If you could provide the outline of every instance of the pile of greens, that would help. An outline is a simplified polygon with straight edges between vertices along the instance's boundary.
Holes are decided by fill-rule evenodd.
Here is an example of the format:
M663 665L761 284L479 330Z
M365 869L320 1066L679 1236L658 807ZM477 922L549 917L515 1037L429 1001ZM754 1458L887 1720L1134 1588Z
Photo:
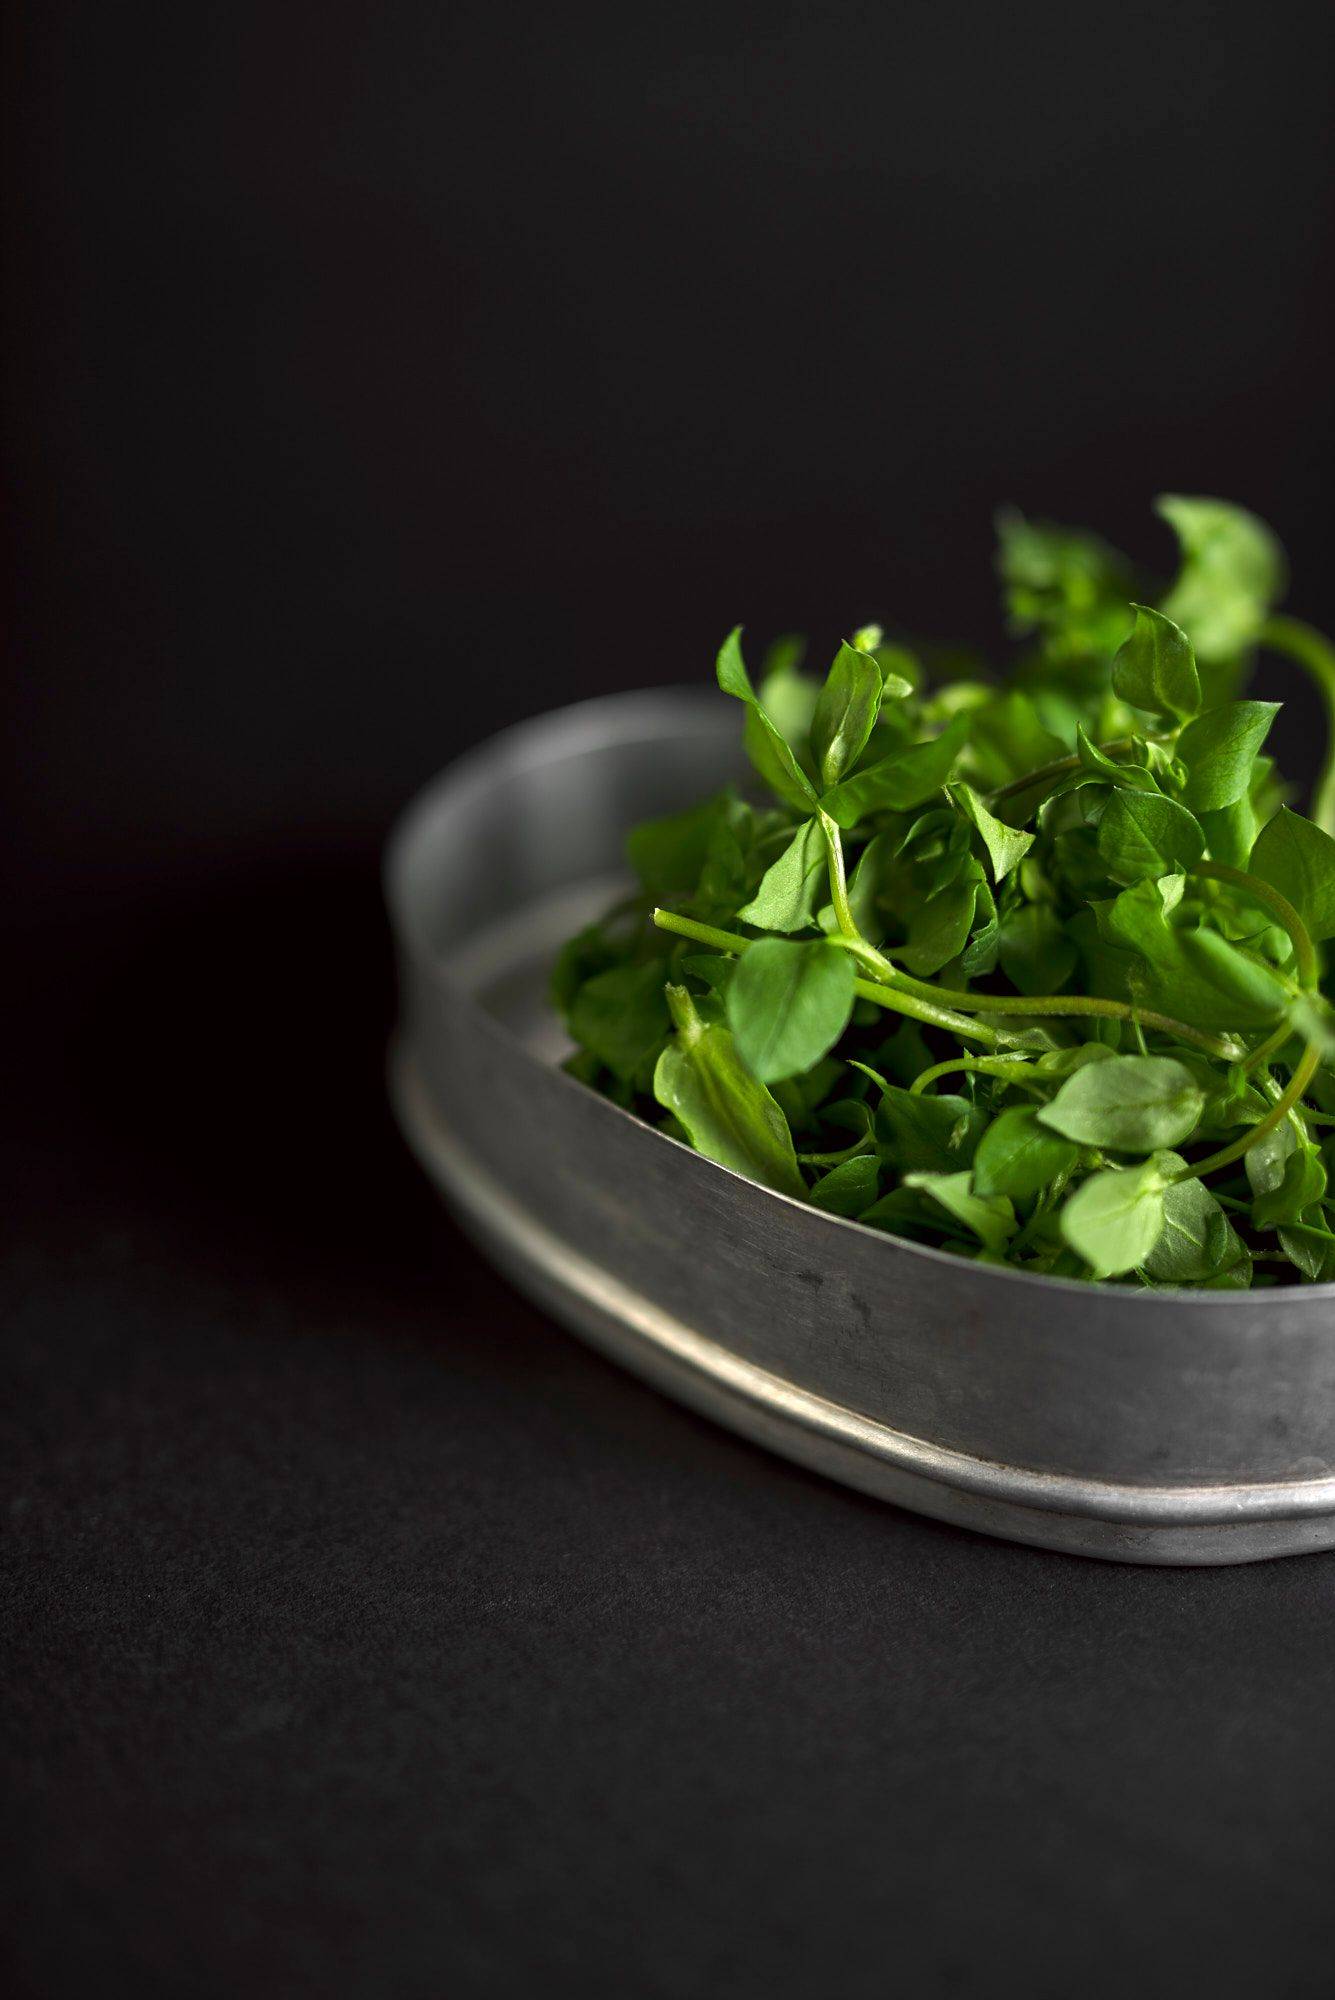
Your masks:
M866 626L841 645L823 682L802 675L798 641L779 642L753 684L735 630L717 655L718 686L740 703L756 795L727 791L684 813L637 827L626 850L641 891L563 948L552 987L574 1043L573 1074L717 1162L817 1208L976 1259L1067 1277L1220 1288L1335 1279L1335 1190L1328 1187L1330 1128L1335 1127L1335 1022L1323 990L1322 942L1335 935L1335 777L1328 752L1309 818L1294 812L1264 746L1277 705L1239 694L1258 647L1298 659L1335 709L1335 651L1309 627L1273 611L1285 573L1277 541L1253 515L1215 500L1167 496L1157 504L1180 541L1180 571L1165 593L1093 536L1003 516L998 565L1022 657L1004 682L930 676L919 654Z

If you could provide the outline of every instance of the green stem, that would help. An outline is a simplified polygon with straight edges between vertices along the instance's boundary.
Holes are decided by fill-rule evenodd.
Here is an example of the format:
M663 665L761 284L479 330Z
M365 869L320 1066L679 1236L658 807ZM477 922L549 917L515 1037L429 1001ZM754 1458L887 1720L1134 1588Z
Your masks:
M856 979L853 987L856 995L894 1012L996 1049L1004 1046L1006 1038L995 1029L898 987L891 988L870 980ZM754 940L660 909L654 909L653 920L658 928L733 955L739 955L761 940Z
M927 991L942 1003L962 1011L996 1012L1019 1018L1027 1016L1062 1018L1094 1017L1131 1022L1163 1032L1199 1047L1222 1060L1233 1061L1241 1051L1231 1037L1215 1036L1162 1013L1111 999L1075 995L1011 996L973 993L963 990L929 987L926 983L904 978L904 989L911 993Z
M1225 1061L1235 1061L1241 1052L1232 1038L1211 1035L1175 1018L1114 1000L1090 996L1004 996L935 987L888 966L894 985L858 980L855 989L860 996L905 1015L995 1047L1003 1046L1003 1037L968 1018L970 1014L994 1012L1014 1017L1103 1018L1135 1022L1185 1041ZM657 927L736 955L754 941L657 908L652 916Z
M1007 1081L1042 1095L1042 1086L1021 1075L1013 1074L1015 1064L1013 1059L961 1057L941 1062L920 1072L910 1087L910 1095L920 1095L930 1083L945 1075L957 1072L965 1072L1004 1077Z
M869 1135L865 1135L848 1148L833 1152L806 1152L798 1154L799 1161L805 1165L824 1167L835 1167L875 1149L875 1142Z
M846 870L840 828L828 815L821 811L818 816L826 846L828 873L832 904L844 946L872 975L875 980L884 985L899 984L899 976L891 963L864 938L860 931L848 896Z
M1256 1069L1265 1067L1292 1036L1293 1030L1287 1017L1268 1037L1247 1054L1240 1067L1246 1074Z
M1078 754L1071 754L1034 769L992 791L988 796L989 805L1026 793L1032 789L1055 782L1082 767L1082 760ZM1136 738L1126 737L1096 746L1104 756L1115 759L1130 753L1136 748Z
M1275 615L1266 622L1260 636L1262 645L1286 655L1305 668L1316 682L1322 698L1327 727L1326 751L1313 792L1310 817L1324 831L1335 836L1335 646L1313 627L1289 616Z
M1293 946L1295 964L1300 984L1308 992L1316 989L1319 971L1315 948L1299 913L1291 902L1276 888L1250 873L1217 861L1199 861L1189 871L1195 876L1224 882L1244 892L1270 912L1288 935Z
M729 955L741 955L754 941L739 934L708 925L661 908L654 908L653 921L657 928L692 941L709 945Z
M1249 1130L1246 1135L1198 1163L1190 1165L1173 1177L1174 1182L1203 1176L1238 1161L1261 1140L1278 1127L1297 1105L1320 1062L1320 1049L1314 1044L1308 1044L1288 1084L1265 1117Z
M836 920L844 937L851 942L864 943L848 898L846 872L840 831L836 823L823 811L818 816L826 847L831 898Z

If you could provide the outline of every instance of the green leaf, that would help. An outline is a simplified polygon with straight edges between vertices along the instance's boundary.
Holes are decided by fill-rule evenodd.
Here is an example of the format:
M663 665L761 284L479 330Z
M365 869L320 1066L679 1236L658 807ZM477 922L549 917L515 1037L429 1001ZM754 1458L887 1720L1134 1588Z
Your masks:
M1164 614L1186 630L1199 658L1212 663L1228 661L1256 642L1271 605L1284 593L1285 563L1281 546L1264 523L1241 507L1211 498L1165 495L1155 500L1156 511L1175 529L1183 561L1178 578L1162 605Z
M1276 1207L1289 1207L1282 1196L1287 1182L1290 1192L1301 1189L1300 1175L1309 1173L1307 1166L1292 1170L1289 1164L1294 1155L1309 1149L1308 1142L1300 1138L1291 1120L1285 1120L1248 1149L1243 1162L1255 1203L1269 1196L1278 1196ZM1330 1243L1281 1221L1278 1225L1279 1244L1292 1263L1310 1281L1322 1276ZM1303 1216L1303 1222L1315 1224L1325 1212L1314 1206Z
M916 1188L901 1185L894 1187L857 1218L862 1224L908 1240L940 1245L944 1241L950 1247L972 1245L968 1233L944 1207Z
M1131 706L1188 721L1201 707L1201 688L1191 644L1182 628L1161 613L1139 604L1131 606L1136 616L1133 630L1117 651L1113 661L1112 684L1115 693Z
M1019 1201L1033 1195L1073 1167L1078 1158L1078 1147L1048 1130L1039 1122L1036 1107L1026 1105L1004 1109L988 1126L980 1139L973 1166L973 1187L978 1196L1006 1196Z
M713 994L724 995L738 960L734 958L720 954L686 954L680 961L681 970L703 982Z
M1258 836L1248 864L1250 871L1281 892L1294 905L1314 942L1335 936L1335 840L1309 820L1282 806Z
M1205 838L1199 823L1189 811L1158 792L1115 789L1098 822L1097 848L1112 878L1125 884L1187 870L1204 854Z
M814 811L818 797L790 744L760 702L750 682L741 649L741 627L735 627L724 642L717 655L716 675L720 689L745 703L748 712L744 735L745 748L755 768L771 789L801 812Z
M1327 1065L1335 1054L1335 1011L1325 997L1317 993L1300 993L1291 1004L1290 1017L1293 1028L1305 1041L1315 1043Z
M805 744L809 734L817 693L817 682L798 670L806 649L804 640L794 634L774 642L767 650L758 689L760 703L789 745Z
M1043 724L1031 699L1017 690L1009 690L969 712L969 746L983 784L989 789L1007 784L1066 754L1069 747Z
M1299 1140L1283 1162L1279 1183L1255 1195L1250 1217L1254 1228L1263 1230L1301 1221L1306 1210L1324 1200L1327 1188L1327 1176L1318 1149L1308 1142Z
M681 813L640 823L626 836L625 849L627 858L647 895L657 904L695 890L728 795L723 794Z
M1141 1260L1144 1274L1159 1284L1247 1284L1250 1280L1250 1256L1215 1197L1200 1180L1194 1177L1170 1183L1163 1192L1163 1230L1154 1248ZM1186 1164L1170 1154L1161 1163L1166 1170L1171 1159L1179 1166Z
M671 1026L664 991L667 967L661 958L644 963L617 967L594 975L581 985L567 1013L571 1039L590 1050L620 1078L632 1082L657 1052Z
M955 718L938 737L894 753L841 782L825 795L822 808L844 831L852 828L869 813L886 811L901 812L916 809L946 784L968 738L970 724L967 715Z
M742 957L727 989L727 1019L741 1056L763 1082L775 1082L807 1070L827 1053L847 1026L854 1000L855 969L849 954L821 938L801 943L768 937L752 945Z
M875 1154L862 1154L843 1162L824 1175L810 1191L809 1199L812 1205L827 1212L849 1218L856 1218L877 1199L879 1168Z
M654 1094L659 1104L680 1122L696 1151L779 1192L805 1198L805 1190L786 1120L771 1094L743 1063L727 1028L702 1024L686 988L668 987L668 1002L678 1034L660 1054L654 1074Z
M736 912L740 920L773 932L794 933L814 923L817 902L825 885L827 850L818 819L810 819L801 826L777 860L767 870L754 897Z
M1227 703L1206 712L1188 725L1177 742L1177 755L1187 771L1181 794L1183 803L1195 812L1214 811L1230 805L1247 794L1251 785L1253 764L1281 704L1246 700Z
M1145 1152L1170 1147L1187 1138L1199 1120L1205 1104L1204 1094L1190 1071L1170 1057L1122 1056L1080 1069L1064 1083L1052 1101L1037 1113L1044 1125L1077 1143L1126 1151Z
M915 673L920 677L921 670L911 656L899 648L880 644L873 648L863 649L872 651L881 670L883 699L902 699L914 693L917 681L909 676ZM907 669L907 673L896 672L894 661Z
M1179 928L1169 921L1164 890L1175 884L1180 892L1181 877L1158 882L1144 880L1096 910L1099 931L1106 941L1134 954L1121 962L1126 995L1135 1001L1207 1029L1231 1030L1268 1025L1279 1019L1288 1003L1288 990L1279 976L1212 931Z
M1035 836L1023 830L1010 827L991 813L978 793L963 782L951 784L948 789L950 797L981 837L991 865L994 879L998 884L1018 865L1033 844Z
M1246 870L1260 824L1251 795L1244 795L1225 808L1201 814L1199 822L1205 835L1211 859Z
M1229 1015L1233 1026L1265 1025L1278 1020L1289 1002L1289 992L1283 980L1272 967L1207 928L1183 929L1175 933L1185 962L1199 979L1206 981L1223 1000L1223 1012Z
M1004 975L1019 992L1027 996L1059 992L1066 984L1078 963L1078 952L1049 904L1029 904L1020 906L1001 921L998 937L998 957Z
M920 1189L975 1235L988 1250L1001 1252L1017 1226L1011 1202L1001 1195L981 1196L972 1190L970 1172L961 1171L951 1174L921 1172L904 1175L904 1186Z
M1076 748L1082 769L1123 788L1156 792L1158 788L1151 772L1142 765L1127 759L1115 759L1106 754L1101 747L1092 742L1082 726L1076 725ZM1141 739L1134 739L1139 746Z
M881 1090L875 1125L876 1136L888 1163L901 1171L957 1171L970 1165L985 1118L975 1105L955 1094L917 1095L884 1081L856 1060L852 1066L871 1076Z
M1066 1201L1059 1216L1063 1239L1089 1266L1096 1279L1121 1275L1139 1266L1154 1252L1164 1228L1166 1172L1158 1159L1152 1157L1137 1166L1096 1172L1083 1182Z
M901 952L905 965L915 977L927 978L949 963L964 949L973 926L980 884L975 879L948 884L915 910L910 919L907 943Z
M1085 532L1028 520L1015 509L1005 509L997 515L998 561L1013 630L1041 632L1048 656L1063 659L1111 651L1125 631L1127 602L1134 588L1130 564L1098 538Z
M833 787L852 768L866 744L879 713L883 689L882 671L875 659L845 642L841 645L817 699L811 727L811 747L823 789Z

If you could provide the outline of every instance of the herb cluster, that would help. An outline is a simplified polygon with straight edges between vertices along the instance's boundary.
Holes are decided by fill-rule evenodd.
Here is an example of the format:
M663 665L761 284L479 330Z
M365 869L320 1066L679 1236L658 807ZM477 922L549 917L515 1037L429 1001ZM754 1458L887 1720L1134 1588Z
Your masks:
M1309 627L1272 610L1285 580L1279 545L1255 516L1221 502L1170 496L1157 503L1180 541L1180 572L1164 593L1094 537L1003 515L998 559L1012 627L1027 643L1009 679L932 679L918 654L866 626L841 645L823 681L802 674L800 643L780 642L753 683L735 630L717 655L718 686L739 703L756 795L728 791L630 834L627 852L640 892L563 948L552 987L576 1048L571 1071L707 1156L780 1192L892 1234L1036 1272L1162 1286L1227 1287L1335 1279L1335 1189L1328 1184L1335 1108L1335 1021L1322 988L1322 942L1335 935L1335 783L1329 753L1308 818L1294 812L1264 746L1277 706L1239 693L1258 647L1288 654L1315 676L1330 716L1335 700L1335 650Z

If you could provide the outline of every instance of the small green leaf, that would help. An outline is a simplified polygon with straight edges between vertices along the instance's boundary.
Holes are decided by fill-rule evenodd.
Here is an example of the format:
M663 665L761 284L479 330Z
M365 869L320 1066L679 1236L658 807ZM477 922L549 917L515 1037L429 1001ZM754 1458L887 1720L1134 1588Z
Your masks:
M1097 849L1113 879L1129 885L1140 879L1187 871L1204 853L1205 837L1198 821L1188 810L1158 792L1116 789L1098 821Z
M1170 877L1158 882L1144 880L1096 910L1099 931L1107 943L1135 955L1121 960L1128 994L1133 1000L1206 1028L1226 1030L1267 1025L1279 1019L1288 1001L1288 990L1279 976L1214 932L1179 928L1170 921L1166 891L1174 888L1180 896L1182 878Z
M1044 725L1033 702L1020 691L1012 688L969 711L969 746L981 783L988 789L1010 783L1066 754L1069 746Z
M798 669L806 650L805 641L793 634L773 642L767 650L758 689L760 703L790 746L805 743L809 734L817 692L817 683Z
M955 718L938 737L892 754L841 782L825 795L822 808L845 831L872 812L905 812L922 805L947 782L969 735L969 717Z
M682 813L640 823L627 836L625 846L627 858L647 895L659 904L695 890L713 837L729 798L724 793Z
M881 669L883 699L900 700L914 693L916 684L915 680L895 670L892 661L897 661L912 672L916 670L920 676L921 671L910 655L895 647L880 645L872 650Z
M763 1082L776 1082L806 1070L823 1057L847 1027L854 1000L855 968L848 954L822 938L800 943L770 937L754 943L742 957L727 989L727 1019L741 1056Z
M719 954L687 954L680 961L681 970L702 981L715 994L724 995L738 960L732 957Z
M944 1207L916 1188L900 1185L891 1189L857 1218L862 1224L911 1241L939 1244L944 1240L949 1247L962 1247L971 1242L968 1233Z
M702 1023L685 987L669 987L667 998L678 1033L659 1056L654 1075L654 1094L659 1104L680 1122L696 1151L783 1194L806 1197L786 1119L771 1094L740 1059L727 1028Z
M1286 1183L1291 1191L1300 1190L1309 1168L1292 1169L1289 1164L1295 1154L1308 1150L1308 1143L1300 1138L1291 1120L1285 1120L1248 1149L1243 1162L1255 1204L1270 1196L1279 1196L1276 1206L1288 1207L1282 1196ZM1300 1230L1281 1220L1277 1225L1280 1246L1297 1269L1310 1281L1321 1277L1331 1245L1307 1228ZM1305 1224L1315 1224L1325 1211L1313 1206L1302 1219Z
M979 1196L1003 1195L1019 1201L1033 1195L1073 1167L1078 1158L1078 1147L1043 1127L1032 1105L1003 1109L984 1131L974 1158L973 1187Z
M1052 908L1045 904L1024 904L1001 921L998 938L998 954L1002 971L1014 987L1023 995L1053 994L1062 990L1078 964L1078 952Z
M1076 730L1076 748L1081 767L1092 775L1128 789L1141 789L1153 792L1158 790L1152 773L1142 765L1127 759L1114 759L1090 739L1082 726L1078 724Z
M1047 656L1059 661L1112 651L1126 628L1127 602L1134 590L1131 565L1100 539L1085 532L1029 520L1012 508L997 515L998 559L1013 630L1040 632Z
M737 917L761 929L788 934L802 930L813 923L818 899L826 878L826 847L818 819L810 819L801 826L781 855L766 872L753 899L737 910Z
M969 1230L991 1251L1001 1252L1016 1228L1016 1220L1011 1202L1002 1195L980 1196L971 1189L972 1176L967 1170L949 1174L925 1172L911 1173L904 1176L904 1186L922 1190Z
M992 867L993 879L999 884L1020 862L1033 844L1035 836L1027 831L1010 827L991 813L978 793L966 783L952 783L947 789L951 798L981 837Z
M955 1094L917 1095L884 1081L856 1060L852 1066L871 1076L881 1090L875 1125L876 1136L888 1162L900 1171L956 1171L970 1165L985 1118L975 1105Z
M571 1038L592 1052L618 1076L631 1082L653 1056L669 1032L670 1022L664 991L666 972L665 961L658 959L641 964L620 966L594 975L580 986L567 1013Z
M1160 1284L1247 1284L1250 1279L1250 1256L1215 1197L1199 1179L1193 1177L1170 1183L1163 1192L1164 1228L1155 1246L1141 1261L1145 1274ZM1167 1170L1170 1159L1183 1166L1177 1156L1165 1156L1161 1164Z
M1335 936L1335 840L1314 823L1283 806L1258 836L1248 864L1250 871L1280 891L1294 905L1314 942Z
M1285 563L1279 543L1264 523L1241 507L1215 499L1166 494L1155 501L1156 510L1174 528L1183 554L1180 574L1162 606L1164 614L1186 630L1199 658L1212 664L1227 661L1255 643L1272 603L1284 593Z
M883 692L883 675L875 659L846 642L841 645L817 699L811 727L811 747L823 789L833 787L852 768L866 744L877 719Z
M1290 1017L1293 1028L1305 1041L1316 1043L1327 1065L1335 1054L1335 1011L1324 996L1314 992L1299 994L1291 1004Z
M1052 1101L1037 1113L1043 1124L1078 1144L1145 1153L1174 1145L1187 1138L1201 1117L1205 1096L1190 1071L1170 1057L1122 1056L1080 1069L1064 1083Z
M1168 1176L1159 1160L1153 1157L1132 1168L1099 1171L1081 1183L1060 1210L1061 1233L1068 1246L1087 1263L1096 1279L1119 1276L1141 1265L1153 1252L1163 1231L1165 1211L1164 1192Z
M1177 755L1187 772L1182 791L1182 802L1194 812L1219 810L1242 798L1250 788L1254 762L1281 704L1247 700L1227 703L1206 712L1189 724L1177 742Z
M1268 964L1210 930L1185 928L1176 933L1184 961L1199 979L1207 981L1224 1002L1223 1012L1229 1014L1233 1025L1263 1025L1279 1019L1289 1001L1289 992L1281 976Z
M760 702L750 682L741 649L741 627L735 627L724 642L717 655L716 674L719 687L745 704L748 712L743 741L754 766L771 789L802 813L815 810L817 794L786 738Z
M878 1190L879 1163L874 1154L861 1154L843 1162L824 1175L810 1191L809 1199L812 1205L827 1212L849 1218L857 1217L877 1199Z
M952 960L964 949L973 926L980 884L976 879L948 884L916 909L910 918L907 942L901 952L905 965L916 978L929 978Z
M1216 811L1201 813L1199 822L1205 835L1211 859L1246 870L1259 827L1256 809L1251 794L1246 794L1229 805Z
M1113 659L1112 682L1114 692L1131 706L1186 721L1197 713L1201 705L1201 688L1190 641L1179 626L1159 612L1138 604L1131 607L1135 614L1135 626Z
M1327 1187L1327 1175L1317 1147L1300 1140L1285 1159L1279 1184L1256 1195L1252 1203L1251 1218L1254 1229L1263 1230L1301 1221L1305 1210L1324 1200Z

